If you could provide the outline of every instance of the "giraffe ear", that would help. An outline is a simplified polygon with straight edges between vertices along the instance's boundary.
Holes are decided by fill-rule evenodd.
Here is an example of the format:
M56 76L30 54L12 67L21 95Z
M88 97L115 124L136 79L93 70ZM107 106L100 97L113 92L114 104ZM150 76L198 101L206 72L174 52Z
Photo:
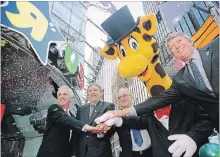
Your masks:
M151 13L147 15L140 18L139 27L142 33L146 33L148 35L152 35L156 32L157 24L157 20L155 14Z
M101 49L101 55L106 58L109 59L116 59L118 56L118 49L116 45L110 45L112 46L105 45L104 48Z

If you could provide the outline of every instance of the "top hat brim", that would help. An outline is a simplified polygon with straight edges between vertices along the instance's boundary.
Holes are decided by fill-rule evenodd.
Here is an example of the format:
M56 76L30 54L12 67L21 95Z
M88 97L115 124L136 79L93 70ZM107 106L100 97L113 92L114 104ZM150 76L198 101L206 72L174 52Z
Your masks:
M116 40L110 39L107 41L106 40L106 45L110 46L114 44L119 42L120 41L131 32L138 26L139 22L139 17L135 25L125 34Z

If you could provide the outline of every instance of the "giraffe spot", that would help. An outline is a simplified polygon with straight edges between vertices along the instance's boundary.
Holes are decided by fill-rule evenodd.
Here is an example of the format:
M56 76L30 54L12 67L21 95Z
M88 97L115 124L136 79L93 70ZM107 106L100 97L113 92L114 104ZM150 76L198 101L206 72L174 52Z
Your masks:
M150 42L152 40L152 36L145 34L144 33L143 38L144 40L148 42Z
M141 33L139 28L137 26L133 31L138 32L136 33Z
M160 77L163 78L166 76L166 73L160 63L157 63L156 67L155 65L155 70Z
M159 57L158 53L157 55L154 56L151 62L153 64L156 62Z
M113 48L111 46L106 52L106 54L110 55L114 55L115 52Z
M152 25L151 21L149 20L147 20L147 21L143 23L143 27L148 31L151 29Z
M165 88L163 86L159 85L156 85L152 86L152 88L150 90L152 96L156 96L157 95L161 92L165 90Z
M153 49L153 52L156 53L159 47L158 43L156 42L151 45Z

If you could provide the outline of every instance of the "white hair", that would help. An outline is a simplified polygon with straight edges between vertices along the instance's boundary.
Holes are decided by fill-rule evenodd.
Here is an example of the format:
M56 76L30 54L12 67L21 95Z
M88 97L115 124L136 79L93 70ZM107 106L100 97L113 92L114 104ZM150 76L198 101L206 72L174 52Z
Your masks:
M180 36L184 37L191 43L193 43L193 41L189 36L182 32L174 32L172 33L168 36L167 43L169 43L169 41L175 38Z
M192 38L189 37L189 36L182 32L174 32L170 34L169 35L167 39L167 44L169 44L170 41L175 38L181 36L185 38L193 45L194 42ZM168 49L171 55L173 55L169 48L169 45L168 48Z
M74 95L72 89L70 87L66 86L61 86L59 89L63 88L68 89L70 97L73 98ZM58 94L58 93L57 92L57 94Z

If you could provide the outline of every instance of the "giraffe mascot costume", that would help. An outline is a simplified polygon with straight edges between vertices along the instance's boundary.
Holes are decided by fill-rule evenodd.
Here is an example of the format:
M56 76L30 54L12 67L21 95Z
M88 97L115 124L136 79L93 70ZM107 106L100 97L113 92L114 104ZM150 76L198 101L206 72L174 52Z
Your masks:
M101 55L108 59L114 59L119 58L120 62L118 66L118 70L121 77L126 78L138 76L140 80L144 83L149 94L153 96L167 89L171 86L172 81L162 67L159 60L159 54L160 50L157 42L153 35L156 31L157 23L156 18L154 14L149 14L138 19L135 25L131 28L126 27L130 21L117 21L124 29L122 33L127 32L125 35L120 38L121 34L117 32L118 26L113 24L109 26L109 23L105 21L102 25L103 29L109 34L113 34L111 37L116 39L119 38L118 41L108 41L107 43L101 51ZM168 130L168 125L170 110L170 105L168 107L155 111L155 116ZM126 6L121 9L118 12L129 9ZM109 18L118 18L113 15ZM131 17L133 16L129 15L127 11L127 16Z

